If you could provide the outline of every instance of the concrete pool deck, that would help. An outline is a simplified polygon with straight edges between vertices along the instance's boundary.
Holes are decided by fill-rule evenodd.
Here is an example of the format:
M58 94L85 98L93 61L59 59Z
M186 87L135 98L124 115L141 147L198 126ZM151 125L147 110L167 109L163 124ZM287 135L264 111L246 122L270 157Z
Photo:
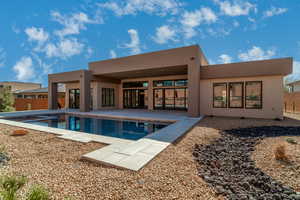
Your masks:
M0 123L8 125L41 131L58 135L59 138L71 140L85 143L94 141L110 145L86 154L81 157L84 159L112 166L137 171L142 168L156 156L176 140L187 132L204 117L194 118L187 117L185 112L152 112L141 110L116 110L94 111L86 113L75 110L41 110L37 111L28 111L8 113L4 113L0 114ZM95 117L105 117L117 119L126 119L151 121L174 122L166 127L135 141L105 136L90 134L62 129L42 126L19 122L9 120L9 118L22 117L31 115L56 114L61 113L80 115Z

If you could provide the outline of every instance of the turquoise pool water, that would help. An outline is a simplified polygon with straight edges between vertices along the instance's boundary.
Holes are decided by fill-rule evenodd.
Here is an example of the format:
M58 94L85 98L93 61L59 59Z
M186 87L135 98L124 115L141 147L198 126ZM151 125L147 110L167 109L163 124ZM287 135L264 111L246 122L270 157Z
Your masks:
M120 138L132 140L137 140L147 135L163 128L170 124L165 123L147 122L143 121L123 120L110 119L79 116L70 115L66 114L61 114L57 115L47 115L33 116L29 116L22 118L16 118L11 120L27 123L56 128L65 129L74 131L78 131L93 134L107 136Z

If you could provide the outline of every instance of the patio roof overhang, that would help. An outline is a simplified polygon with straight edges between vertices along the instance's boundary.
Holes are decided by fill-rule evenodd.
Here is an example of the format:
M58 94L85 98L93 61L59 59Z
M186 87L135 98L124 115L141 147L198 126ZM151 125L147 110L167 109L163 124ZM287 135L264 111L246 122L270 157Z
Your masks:
M188 66L186 65L182 65L178 66L164 67L147 69L133 70L125 71L109 73L103 73L99 76L95 76L98 77L110 79L120 79L118 80L125 79L134 78L153 77L161 76L178 75L184 75L188 73Z

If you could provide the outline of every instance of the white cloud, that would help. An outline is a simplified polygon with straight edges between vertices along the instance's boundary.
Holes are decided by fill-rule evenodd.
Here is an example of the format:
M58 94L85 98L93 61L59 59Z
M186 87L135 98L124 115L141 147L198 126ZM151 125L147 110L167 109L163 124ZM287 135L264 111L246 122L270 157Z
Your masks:
M52 68L53 64L47 64L37 55L33 53L32 54L33 58L37 63L37 67L38 65L41 69L41 72L39 72L37 79L39 82L42 82L46 80L47 79L47 75L53 73L53 69Z
M190 12L186 11L184 12L180 21L183 27L182 27L184 34L186 38L190 38L196 35L196 31L195 28L199 26L203 23L207 23L208 24L216 22L218 18L217 17L215 13L209 8L203 7L203 8Z
M53 43L48 43L41 51L45 52L47 57L51 58L52 57L57 57L63 59L65 59L71 57L75 55L81 54L84 48L84 44L80 43L76 38L67 38L69 39L64 39L60 40L57 44Z
M260 60L269 59L273 57L276 53L275 49L273 49L263 50L262 48L255 46L252 47L252 48L245 52L241 53L238 55L239 59L243 61Z
M276 15L280 15L288 11L288 9L286 8L277 8L272 6L269 10L266 10L263 14L264 17L271 17Z
M221 63L225 63L223 64L230 63L232 62L232 57L226 54L223 54L219 56L219 60L217 60Z
M26 35L27 34L29 42L30 41L36 41L40 43L43 43L48 40L49 36L49 34L42 28L30 27L32 28L26 28L25 31Z
M4 66L6 61L6 53L3 48L0 47L0 68Z
M86 30L86 24L94 24L102 22L99 20L94 20L90 19L88 15L82 12L77 13L73 13L73 14L69 16L65 15L61 15L60 13L56 11L52 11L51 14L53 20L59 23L64 26L64 28L60 30L56 30L54 33L59 36L62 37L69 35L79 34L81 30Z
M227 0L223 1L219 0L215 0L215 1L220 7L221 12L226 15L231 16L235 16L248 15L251 10L256 11L256 5L252 4L247 1L240 1L234 0L233 3Z
M19 28L18 29L14 23L11 27L13 32L17 34L19 34L21 31Z
M130 15L135 15L139 12L144 12L150 14L155 14L164 16L165 15L169 13L174 14L178 13L179 10L182 5L178 0L133 0L121 1L111 0L110 2L102 3L97 4L102 8L105 8L113 11L117 16Z
M116 58L117 56L116 52L114 50L110 50L110 57L112 58Z
M15 65L13 68L13 69L17 75L17 79L21 81L25 81L30 79L34 77L35 75L34 69L32 64L32 60L31 57L22 57Z
M86 50L85 58L86 56L86 58L90 58L94 52L92 48L90 47L89 46Z
M134 54L139 54L141 52L140 43L139 36L137 30L133 29L129 29L128 32L130 36L131 40L131 42L125 44L125 48L129 48L131 51L132 56Z
M167 25L163 25L163 26L156 28L156 34L154 38L153 38L156 43L160 44L164 44L168 42L169 40L174 41L176 41L175 37L176 35L176 31L168 26Z

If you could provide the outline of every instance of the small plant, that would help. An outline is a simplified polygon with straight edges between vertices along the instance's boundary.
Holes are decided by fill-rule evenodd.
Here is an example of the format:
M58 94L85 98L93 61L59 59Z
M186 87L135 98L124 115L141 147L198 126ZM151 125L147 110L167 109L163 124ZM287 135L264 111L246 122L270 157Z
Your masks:
M48 191L43 187L38 185L36 185L32 187L27 194L26 200L49 200L50 198Z
M5 146L1 145L3 146L0 145L0 164L6 163L9 159L9 157L6 151L6 150Z
M287 138L286 141L291 144L297 144L297 141L295 139L291 138Z
M1 196L3 200L16 200L17 198L17 191L22 188L25 184L26 182L26 178L22 176L21 177L13 176L5 176L1 178L0 183L0 198Z
M6 149L4 145L0 145L0 154L6 154Z
M275 153L275 159L281 161L285 161L285 162L289 161L289 159L286 153L286 145L284 144L279 144L275 149L274 155Z

